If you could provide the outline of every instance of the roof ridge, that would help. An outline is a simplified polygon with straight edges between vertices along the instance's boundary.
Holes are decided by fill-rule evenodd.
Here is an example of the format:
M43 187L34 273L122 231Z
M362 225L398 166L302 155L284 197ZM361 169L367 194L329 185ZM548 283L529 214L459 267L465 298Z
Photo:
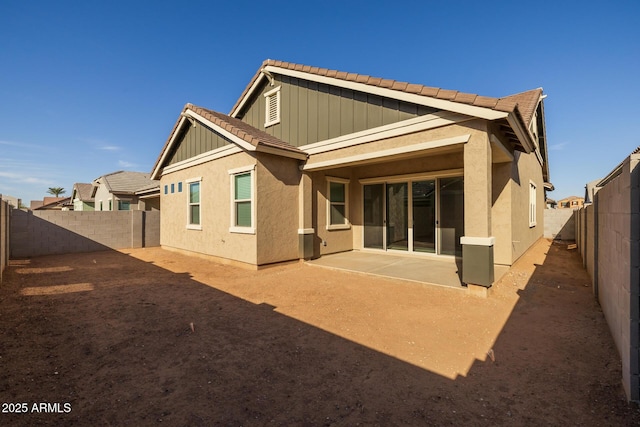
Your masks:
M492 97L420 84L412 83L360 74L328 69L315 66L311 66L270 59L265 59L259 68L231 109L229 115L233 114L241 105L243 101L261 74L263 69L268 66L272 66L332 78L364 84L368 86L379 87L399 92L404 92L437 99L510 113L513 112L517 114L517 103L512 103L512 98L536 91L542 91L542 87L500 97ZM524 116L520 110L520 115L524 120Z

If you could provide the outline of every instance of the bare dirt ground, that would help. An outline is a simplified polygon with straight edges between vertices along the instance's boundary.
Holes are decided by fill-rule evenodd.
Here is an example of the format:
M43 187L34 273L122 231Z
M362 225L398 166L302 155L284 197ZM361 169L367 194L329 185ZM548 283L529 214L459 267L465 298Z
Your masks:
M627 403L622 390L619 358L576 251L541 239L494 287L493 295L485 299L457 290L330 270L301 263L278 266L256 272L243 270L169 252L159 248L44 257L12 262L0 287L0 398L4 411L17 409L8 404L27 403L27 413L0 413L0 425L232 425L554 425L623 426L640 425L639 406ZM35 411L33 404L50 403L47 411Z

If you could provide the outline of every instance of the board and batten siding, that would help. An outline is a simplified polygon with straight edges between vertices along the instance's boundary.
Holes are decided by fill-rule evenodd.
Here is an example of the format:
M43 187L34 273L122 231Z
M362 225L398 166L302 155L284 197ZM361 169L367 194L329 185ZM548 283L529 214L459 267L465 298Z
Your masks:
M176 147L170 155L168 165L176 163L224 146L231 143L228 139L214 132L214 131L198 122L195 126L190 124L183 129L179 135Z
M275 75L273 86L266 82L237 117L252 126L295 146L301 146L385 125L436 112L436 109L352 90L291 77L287 76ZM280 86L280 123L265 128L265 93Z

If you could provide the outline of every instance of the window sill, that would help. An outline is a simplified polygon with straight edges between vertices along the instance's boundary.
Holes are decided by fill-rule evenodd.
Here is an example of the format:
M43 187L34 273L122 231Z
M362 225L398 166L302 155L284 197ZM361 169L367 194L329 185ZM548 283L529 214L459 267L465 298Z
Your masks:
M202 226L200 225L196 225L190 224L186 226L187 229L192 230L202 230Z
M326 226L326 230L346 230L351 229L351 225L349 224L336 224L332 225L328 225Z
M230 227L228 231L232 233L247 234L255 234L255 228L249 227Z

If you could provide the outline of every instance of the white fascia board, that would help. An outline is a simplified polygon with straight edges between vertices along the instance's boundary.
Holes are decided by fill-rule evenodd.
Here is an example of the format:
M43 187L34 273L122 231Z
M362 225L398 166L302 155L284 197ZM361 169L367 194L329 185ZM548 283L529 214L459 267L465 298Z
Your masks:
M225 137L235 143L242 148L248 151L256 151L256 147L233 134L227 131L214 123L200 115L190 110L186 110L185 114L199 121L214 130L221 135Z
M301 170L310 171L324 169L366 162L371 160L380 159L387 157L393 157L406 154L459 144L467 143L472 135L469 134L459 136L405 146L361 154L324 161L304 165Z
M309 156L305 153L294 152L289 150L283 149L279 149L275 147L267 146L259 144L256 151L291 158L301 160L306 160Z
M512 113L507 116L507 121L518 138L522 143L526 153L531 153L535 149L532 145L532 137L528 129L523 129L520 125L520 123Z
M238 105L231 113L230 116L235 118L242 109L253 93L261 83L264 78L266 78L264 71L266 69L263 69L258 77L254 83L247 92Z
M276 67L269 65L263 69L269 72L317 82L358 91L426 106L438 109L442 109L489 120L494 120L507 117L508 113L494 110L489 108L475 106L399 91L366 84L318 75L310 73ZM251 91L249 91L246 97L250 95Z
M386 125L373 128L310 144L299 147L302 150L310 154L316 154L374 141L445 126L473 119L472 117L451 112L440 112L436 113L417 117Z
M214 160L234 154L239 153L244 151L240 147L233 145L227 145L220 148L206 152L196 156L171 165L164 168L162 175L169 173L174 172L188 168Z
M182 114L181 118L175 131L166 147L165 151L161 154L161 158L156 167L152 172L150 178L153 179L158 179L159 172L162 166L161 166L164 162L174 143L177 136L180 132L179 132L183 125L186 119Z

